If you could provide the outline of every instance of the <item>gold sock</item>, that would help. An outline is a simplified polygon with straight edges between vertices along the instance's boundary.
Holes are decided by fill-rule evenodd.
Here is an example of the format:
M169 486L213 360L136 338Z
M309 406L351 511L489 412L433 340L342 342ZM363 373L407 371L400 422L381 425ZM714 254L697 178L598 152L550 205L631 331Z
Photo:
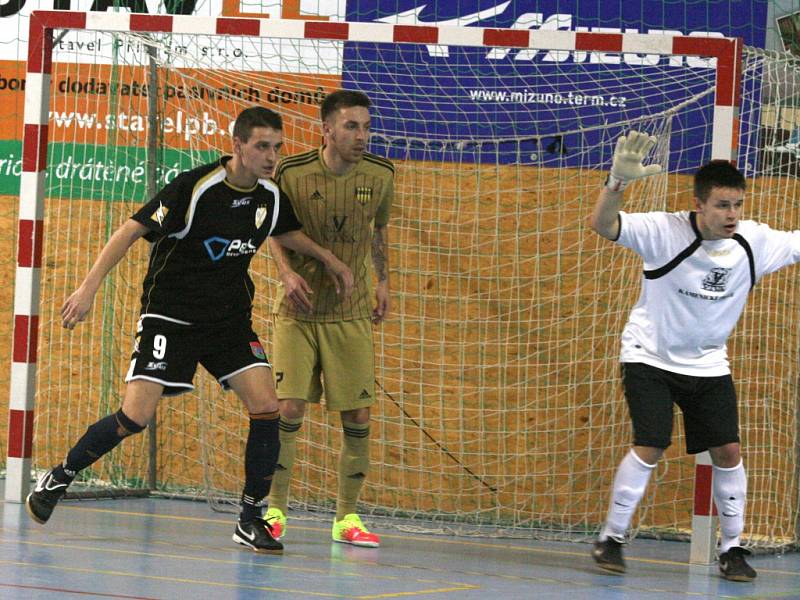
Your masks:
M344 437L339 462L338 490L336 520L340 519L348 514L356 512L357 501L369 469L369 423L359 424L344 421L342 422Z
M303 421L303 417L296 419L288 419L281 416L279 422L280 451L272 482L271 490L268 500L269 506L277 508L286 513L288 506L288 496L292 470L295 460L297 436Z

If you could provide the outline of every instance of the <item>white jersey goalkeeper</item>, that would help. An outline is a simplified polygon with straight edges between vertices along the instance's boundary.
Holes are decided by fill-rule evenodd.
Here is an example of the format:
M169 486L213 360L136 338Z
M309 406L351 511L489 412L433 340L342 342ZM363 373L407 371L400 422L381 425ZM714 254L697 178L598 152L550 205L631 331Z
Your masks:
M630 214L620 210L626 185L633 180L659 173L660 165L642 165L657 139L634 131L618 140L610 173L589 222L598 234L638 253L643 261L642 291L622 333L622 381L633 429L632 448L619 466L613 484L606 522L594 547L593 556L599 566L608 571L625 572L622 548L628 527L656 464L671 442L674 403L680 407L684 421L687 453L693 454L709 450L713 465L713 495L720 521L719 567L723 577L735 581L752 581L757 574L744 558L750 553L739 545L744 523L747 483L740 447L737 399L727 356L726 342L743 310L750 290L764 275L800 261L800 232L777 231L753 221L741 220L746 179L729 161L714 160L700 168L694 176L694 210L671 213L661 212Z

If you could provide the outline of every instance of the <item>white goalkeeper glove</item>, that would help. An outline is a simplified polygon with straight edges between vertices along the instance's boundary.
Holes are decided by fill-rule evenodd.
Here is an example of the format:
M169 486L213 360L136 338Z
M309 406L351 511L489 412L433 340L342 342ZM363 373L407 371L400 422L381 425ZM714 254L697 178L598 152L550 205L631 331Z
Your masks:
M626 135L620 136L615 149L611 170L605 184L608 189L615 192L621 191L633 180L659 173L662 169L660 165L652 164L645 167L642 163L644 159L657 142L656 137L635 131L631 131Z

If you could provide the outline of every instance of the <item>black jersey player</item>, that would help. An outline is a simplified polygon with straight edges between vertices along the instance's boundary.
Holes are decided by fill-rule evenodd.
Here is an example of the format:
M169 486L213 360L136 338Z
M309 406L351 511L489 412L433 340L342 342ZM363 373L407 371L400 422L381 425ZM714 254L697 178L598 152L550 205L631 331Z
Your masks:
M245 482L241 499L241 511L232 539L258 552L278 554L284 549L261 516L261 502L268 494L279 451L278 405L268 360L250 321L255 286L248 273L250 261L269 235L288 248L318 260L344 296L352 291L353 277L349 267L305 236L289 202L271 179L282 143L282 121L278 114L261 106L242 110L233 127L233 154L179 175L113 233L80 287L66 300L61 311L64 327L70 329L86 318L101 282L137 239L144 238L151 243L149 266L144 279L140 313L122 408L92 424L60 463L41 477L26 501L28 512L38 523L45 523L77 473L117 446L124 438L142 431L154 415L158 399L190 390L198 363L241 399L251 418L245 453Z

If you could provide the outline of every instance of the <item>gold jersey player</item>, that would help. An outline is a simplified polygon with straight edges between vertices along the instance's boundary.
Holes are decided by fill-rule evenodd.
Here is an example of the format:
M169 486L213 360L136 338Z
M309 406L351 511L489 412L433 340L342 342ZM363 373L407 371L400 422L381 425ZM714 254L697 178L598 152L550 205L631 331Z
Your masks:
M356 512L356 504L369 468L369 410L375 399L374 357L372 325L382 322L390 310L387 229L393 196L394 167L389 161L365 151L370 131L370 99L362 92L339 90L328 95L321 106L324 146L283 160L277 169L276 182L289 199L303 226L303 232L350 267L354 278L353 292L347 299L338 296L315 263L273 242L269 242L284 288L275 305L274 360L277 395L280 401L280 429L281 449L266 516L278 538L285 533L289 485L296 452L296 441L308 403L319 403L324 388L326 409L339 412L344 436L338 466L338 495L332 533L333 541L377 548L380 538L365 527Z
M138 238L151 242L149 267L144 279L141 310L122 408L92 424L68 453L64 461L42 476L25 502L32 519L44 524L76 475L131 435L141 432L153 418L159 398L190 391L198 362L224 386L236 393L249 413L249 428L244 457L245 481L241 499L241 511L232 540L257 552L279 554L284 550L261 517L261 502L268 493L279 450L278 403L266 354L251 326L252 299L255 289L247 270L252 258L268 236L320 263L318 267L337 282L331 286L346 295L352 288L352 272L340 261L302 234L289 200L282 196L271 178L282 142L282 123L279 114L260 106L241 111L233 128L233 155L180 174L119 228L108 241L81 286L67 299L61 311L64 327L70 329L86 318L101 282Z

